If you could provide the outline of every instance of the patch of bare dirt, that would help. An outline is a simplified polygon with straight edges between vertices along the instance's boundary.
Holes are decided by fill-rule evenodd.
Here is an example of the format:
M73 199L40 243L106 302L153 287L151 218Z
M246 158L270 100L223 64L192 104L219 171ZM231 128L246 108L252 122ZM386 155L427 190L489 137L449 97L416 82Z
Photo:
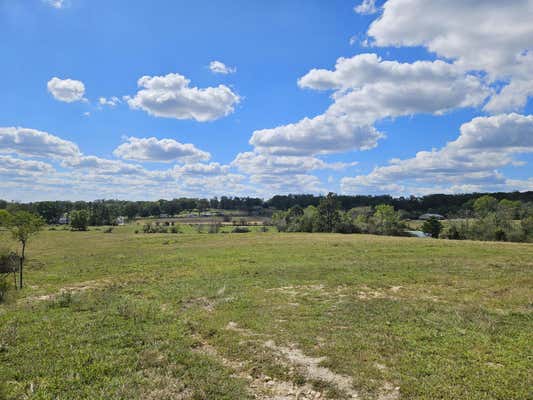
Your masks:
M106 279L102 279L100 280L95 280L83 282L75 285L66 286L60 289L59 292L50 294L35 296L31 296L24 298L19 301L23 302L34 302L54 300L58 297L65 293L79 293L84 292L90 290L95 290L105 288L113 285L113 281Z
M278 345L272 340L266 340L261 344L279 357L277 359L283 364L291 368L295 367L304 374L307 379L324 382L334 386L352 399L361 399L360 394L353 388L353 379L348 376L336 373L328 368L321 366L321 363L327 359L324 357L312 357L305 355L296 345L291 345L290 347ZM389 382L385 382L381 387L377 396L377 400L396 400L400 399L400 388L394 385ZM239 327L237 323L230 321L225 329L247 336L264 336L247 329ZM270 399L318 399L327 398L323 393L314 391L311 395L317 397L270 397ZM288 388L282 384L277 386L277 389L281 391L281 396L287 396L287 392L282 392ZM380 365L381 369L386 369L385 366Z
M322 393L314 390L309 384L297 385L291 382L284 381L270 377L261 373L258 375L252 374L246 363L227 359L218 353L215 348L203 340L197 338L200 344L194 351L211 357L217 360L223 365L235 371L234 376L248 381L250 394L257 400L316 400L324 398Z
M299 305L295 300L307 296L312 296L339 302L344 302L347 298L354 297L360 300L370 300L383 299L395 301L399 301L407 299L417 299L437 302L442 301L435 296L430 295L414 288L407 288L403 286L392 286L388 288L376 289L363 285L355 289L345 285L341 285L334 287L327 287L321 284L314 285L293 285L267 289L266 292L275 292L287 296L291 299L290 305Z

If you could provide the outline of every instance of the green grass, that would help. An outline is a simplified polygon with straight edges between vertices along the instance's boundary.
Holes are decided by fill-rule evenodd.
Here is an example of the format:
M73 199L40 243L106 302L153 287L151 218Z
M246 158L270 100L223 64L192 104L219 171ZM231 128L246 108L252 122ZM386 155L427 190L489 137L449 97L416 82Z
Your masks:
M0 382L6 399L239 399L254 398L244 375L264 376L301 385L307 383L330 398L344 398L346 394L330 382L310 379L300 367L293 368L263 344L271 339L279 346L299 348L308 357L324 357L321 366L351 379L361 398L377 399L384 384L399 386L401 399L531 399L532 329L533 245L328 234L287 234L256 232L245 234L134 234L135 225L115 228L110 235L94 229L88 232L45 231L29 243L25 290L12 293L7 303L0 305ZM201 350L206 344L217 350L218 357ZM7 242L7 234L0 231L0 240ZM232 321L238 330L225 329Z

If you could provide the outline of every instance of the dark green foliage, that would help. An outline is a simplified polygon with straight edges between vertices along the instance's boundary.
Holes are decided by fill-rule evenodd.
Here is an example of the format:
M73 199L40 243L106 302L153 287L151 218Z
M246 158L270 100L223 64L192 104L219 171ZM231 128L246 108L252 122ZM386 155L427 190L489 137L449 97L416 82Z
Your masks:
M432 217L427 220L424 223L421 228L422 231L427 234L434 238L438 238L443 228L443 226L441 222L435 218L433 217Z
M245 227L236 227L230 232L235 233L249 233L250 231L251 230Z
M333 232L335 228L340 221L340 217L339 208L340 206L334 193L329 193L326 197L322 199L317 208L318 215L316 223L316 231L321 232Z
M88 226L89 220L89 215L87 211L85 210L74 210L70 215L71 222L70 223L72 230L82 231L86 231Z

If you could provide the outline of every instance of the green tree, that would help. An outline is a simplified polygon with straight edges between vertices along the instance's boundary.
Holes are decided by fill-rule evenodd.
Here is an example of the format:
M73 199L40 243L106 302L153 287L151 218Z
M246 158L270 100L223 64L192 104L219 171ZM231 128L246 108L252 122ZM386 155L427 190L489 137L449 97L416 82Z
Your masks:
M5 227L9 226L9 222L10 222L12 216L11 215L8 211L4 209L0 209L0 227Z
M438 238L442 230L443 226L441 222L437 219L433 217L431 217L424 222L421 228L424 233L428 234L432 237L434 238Z
M38 233L44 225L44 221L40 216L24 211L18 211L13 214L9 221L9 228L13 238L21 244L21 250L19 274L19 288L22 289L23 285L23 269L25 258L25 252L28 240L32 236Z
M519 213L521 209L522 203L519 201L513 201L506 199L502 199L498 205L498 212L501 216L501 218L505 219L509 222L519 217Z
M340 220L339 203L335 194L330 192L327 196L322 199L321 200L317 208L317 231L322 232L333 232L336 225Z
M204 199L199 199L196 204L196 207L198 211L198 215L199 214L203 212L208 209L210 204L208 200Z
M376 207L373 218L376 225L376 229L377 233L387 235L396 235L400 233L402 226L398 213L395 211L393 206L384 204L381 204Z
M533 239L533 215L529 215L531 216L524 217L521 221L521 228L527 240L528 239Z
M82 231L86 231L88 226L89 220L89 213L85 210L76 210L78 211L73 211L70 215L71 222L70 223L72 229L75 230Z
M124 210L125 214L130 221L134 220L137 215L139 212L139 207L137 203L133 202L128 202L124 208Z
M473 207L478 217L482 218L486 216L492 212L496 212L499 204L497 199L489 195L485 195L478 198L474 201Z

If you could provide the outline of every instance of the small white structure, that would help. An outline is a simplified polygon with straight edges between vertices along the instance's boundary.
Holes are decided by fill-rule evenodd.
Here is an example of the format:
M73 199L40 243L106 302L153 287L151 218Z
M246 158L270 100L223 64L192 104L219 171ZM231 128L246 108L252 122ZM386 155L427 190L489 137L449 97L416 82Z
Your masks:
M427 220L431 218L435 218L436 219L441 220L445 219L445 217L439 214L429 213L425 213L427 214L423 214L418 218L421 220Z
M118 216L116 219L116 225L121 226L123 226L125 223L125 217L123 216Z
M165 213L161 213L163 214L160 214L159 218L169 218L169 215Z
M69 213L65 213L59 218L58 223L61 225L66 225L70 223Z
M409 230L405 232L411 237L424 238L429 238L430 236L422 231L413 230Z

